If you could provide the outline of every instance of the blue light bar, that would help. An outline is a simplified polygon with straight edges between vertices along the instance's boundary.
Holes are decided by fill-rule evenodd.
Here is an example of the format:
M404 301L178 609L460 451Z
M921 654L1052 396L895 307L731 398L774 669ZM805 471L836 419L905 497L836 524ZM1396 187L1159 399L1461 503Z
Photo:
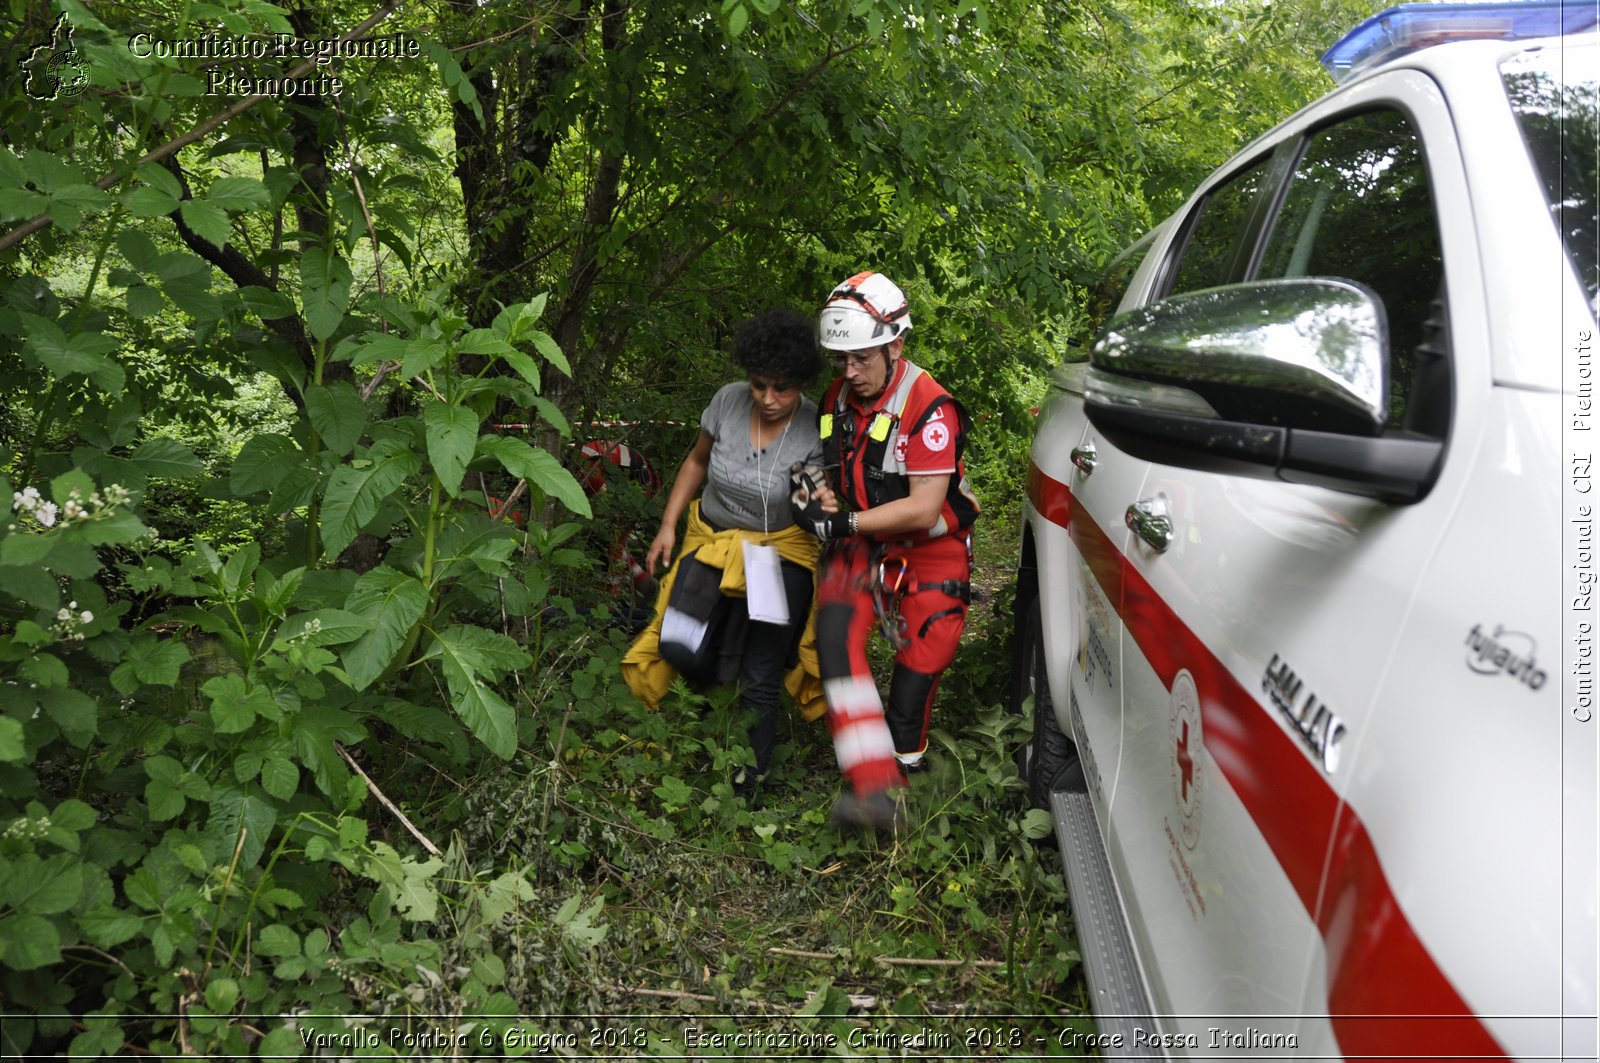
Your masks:
M1358 25L1323 55L1320 62L1338 82L1344 81L1362 69L1382 61L1439 44L1468 39L1517 40L1573 34L1596 29L1600 7L1594 0L1504 0L1484 3L1408 3L1383 11Z

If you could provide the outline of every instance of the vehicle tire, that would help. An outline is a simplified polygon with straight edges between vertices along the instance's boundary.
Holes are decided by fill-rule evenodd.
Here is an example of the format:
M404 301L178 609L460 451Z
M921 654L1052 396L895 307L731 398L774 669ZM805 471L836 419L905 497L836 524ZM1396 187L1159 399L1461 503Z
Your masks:
M1077 759L1071 742L1062 732L1056 720L1048 680L1039 604L1036 598L1026 613L1017 657L1023 670L1013 687L1019 710L1031 694L1033 702L1033 739L1025 757L1018 759L1027 786L1030 807L1048 809L1050 795L1058 779Z

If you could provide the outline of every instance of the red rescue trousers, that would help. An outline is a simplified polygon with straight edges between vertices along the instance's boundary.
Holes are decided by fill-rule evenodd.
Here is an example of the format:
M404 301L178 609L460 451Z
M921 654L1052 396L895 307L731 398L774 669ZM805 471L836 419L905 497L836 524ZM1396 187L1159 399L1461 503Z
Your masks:
M965 537L945 536L912 545L884 544L880 552L871 541L853 538L833 544L824 554L817 595L816 638L820 672L829 707L828 717L840 770L862 796L898 786L904 781L897 760L914 763L926 750L932 705L941 673L952 663L965 623L969 593L970 564ZM908 569L900 588L899 627L905 643L896 654L887 713L870 670L866 649L876 623L873 583L877 565L885 558L905 561Z

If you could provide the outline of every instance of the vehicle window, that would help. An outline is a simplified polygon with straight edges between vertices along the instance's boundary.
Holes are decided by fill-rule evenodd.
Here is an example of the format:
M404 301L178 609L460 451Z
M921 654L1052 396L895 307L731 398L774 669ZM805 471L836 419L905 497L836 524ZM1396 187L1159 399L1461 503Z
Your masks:
M1262 186L1266 165L1264 160L1208 192L1193 220L1167 294L1171 295L1223 285L1236 279L1233 267L1240 242L1246 231L1254 201Z
M1521 54L1502 65L1503 82L1575 271L1588 292L1591 308L1600 315L1600 253L1600 208L1597 204L1600 170L1597 164L1597 128L1600 124L1600 81L1593 69L1568 59L1560 49Z
M1391 422L1439 434L1448 409L1448 381L1443 379L1440 305L1444 298L1444 273L1439 232L1421 141L1406 118L1395 110L1377 110L1350 117L1314 133L1299 161L1265 247L1257 278L1334 277L1356 281L1372 289L1382 301L1389 327L1391 362ZM1420 386L1428 391L1411 410L1409 399Z
M1087 307L1089 340L1096 338L1120 306L1136 274L1154 242L1155 229L1119 253L1091 292Z

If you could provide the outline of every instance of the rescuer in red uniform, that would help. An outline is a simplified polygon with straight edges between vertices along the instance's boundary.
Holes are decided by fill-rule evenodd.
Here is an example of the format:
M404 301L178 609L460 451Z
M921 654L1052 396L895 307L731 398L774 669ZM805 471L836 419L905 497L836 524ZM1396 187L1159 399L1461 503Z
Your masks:
M868 271L849 278L830 294L820 314L821 346L835 352L842 375L829 386L818 410L826 480L797 469L793 505L796 522L826 542L817 598L816 631L818 655L837 759L854 792L836 801L831 818L836 826L891 831L905 819L894 793L910 773L924 767L932 705L941 673L952 662L970 603L970 532L980 508L967 483L961 450L970 424L964 410L930 375L901 355L911 322L904 292L884 275ZM897 648L886 709L869 668L866 645L876 624Z

